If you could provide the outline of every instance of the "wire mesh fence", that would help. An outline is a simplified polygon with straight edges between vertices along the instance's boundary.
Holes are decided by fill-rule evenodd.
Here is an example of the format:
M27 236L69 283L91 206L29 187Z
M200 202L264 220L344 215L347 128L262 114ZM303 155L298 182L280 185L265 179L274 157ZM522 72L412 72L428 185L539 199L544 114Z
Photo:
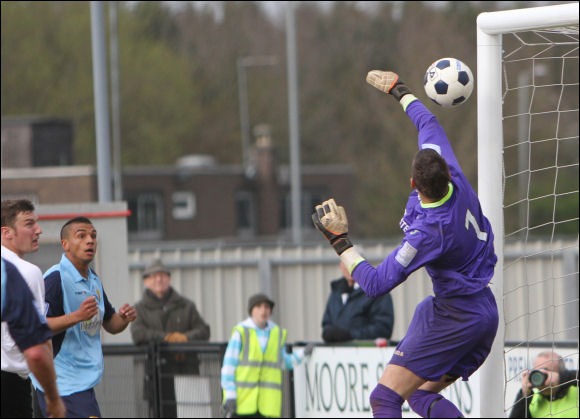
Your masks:
M227 343L204 343L162 344L152 343L148 346L118 345L104 345L103 350L105 367L101 382L95 389L96 394L103 417L175 418L180 417L222 417L221 367ZM292 372L284 371L282 417L294 417Z

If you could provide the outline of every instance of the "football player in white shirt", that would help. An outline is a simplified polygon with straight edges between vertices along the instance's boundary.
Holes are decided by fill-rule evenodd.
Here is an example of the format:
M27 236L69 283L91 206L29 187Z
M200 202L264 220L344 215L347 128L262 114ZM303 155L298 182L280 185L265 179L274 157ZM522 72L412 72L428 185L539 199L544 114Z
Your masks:
M35 305L41 315L45 315L45 287L42 272L37 266L23 259L24 254L36 252L39 246L39 238L42 232L34 206L29 200L4 200L1 204L1 254L4 259L10 262L18 269L31 291ZM30 371L24 356L18 348L8 330L6 322L1 323L1 417L32 417L31 381L29 377Z

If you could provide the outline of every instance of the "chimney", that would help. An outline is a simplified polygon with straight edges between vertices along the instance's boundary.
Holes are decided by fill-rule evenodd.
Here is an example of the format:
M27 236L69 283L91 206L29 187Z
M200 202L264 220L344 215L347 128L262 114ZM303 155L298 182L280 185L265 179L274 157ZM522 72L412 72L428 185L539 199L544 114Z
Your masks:
M263 235L274 235L278 233L279 229L279 193L276 175L276 165L271 137L270 125L261 124L254 127L255 147L254 151L256 168L256 178L258 209L257 213L258 225L258 234Z

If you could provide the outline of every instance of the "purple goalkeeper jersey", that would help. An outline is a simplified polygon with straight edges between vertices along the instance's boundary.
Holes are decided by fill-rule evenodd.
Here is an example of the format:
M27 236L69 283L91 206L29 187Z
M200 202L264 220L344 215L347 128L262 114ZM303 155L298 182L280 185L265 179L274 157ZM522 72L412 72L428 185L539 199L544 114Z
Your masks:
M490 223L483 214L478 198L462 171L444 131L435 117L418 99L408 105L406 112L418 130L419 149L431 148L438 152L446 161L450 169L451 177L448 194L436 203L424 204L420 201L416 189L411 193L400 225L405 235L401 245L386 258L376 269L365 261L359 264L353 271L353 276L367 295L374 297L388 292L401 283L413 272L424 266L432 279L434 294L438 297L450 297L470 295L482 290L491 280L497 259L493 246L493 235Z

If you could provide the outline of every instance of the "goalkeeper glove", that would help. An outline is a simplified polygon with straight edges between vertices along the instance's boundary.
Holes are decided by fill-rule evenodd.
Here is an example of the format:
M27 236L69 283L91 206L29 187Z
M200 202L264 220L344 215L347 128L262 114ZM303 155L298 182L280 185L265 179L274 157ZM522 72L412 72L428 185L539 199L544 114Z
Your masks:
M353 246L347 235L348 231L348 222L343 206L337 206L336 202L332 198L316 206L312 218L314 224L317 229L322 232L339 256L345 251Z
M390 71L372 70L367 73L366 82L381 91L394 96L397 101L400 101L403 96L407 94L412 94L409 88L403 83L398 74Z

